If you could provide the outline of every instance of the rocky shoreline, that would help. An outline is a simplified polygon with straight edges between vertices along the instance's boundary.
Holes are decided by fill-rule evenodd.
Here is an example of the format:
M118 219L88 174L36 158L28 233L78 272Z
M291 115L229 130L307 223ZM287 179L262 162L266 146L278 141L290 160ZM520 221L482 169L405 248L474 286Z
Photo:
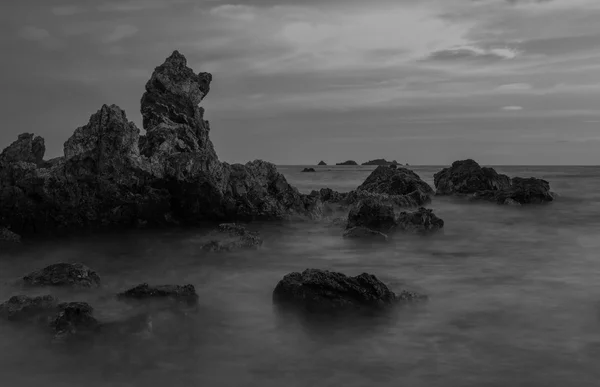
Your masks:
M23 134L0 154L0 243L19 243L20 235L43 234L72 229L130 227L145 225L196 225L202 222L219 222L219 226L208 235L201 249L208 253L261 248L262 238L236 222L258 220L306 219L320 220L341 212L345 214L335 223L343 226L340 237L387 241L398 233L429 234L442 231L447 223L425 207L437 196L455 196L507 205L549 204L555 197L547 181L533 178L507 177L470 159L456 162L435 174L433 189L412 170L396 165L379 165L354 191L342 193L326 188L305 195L292 187L274 165L261 160L232 165L219 161L209 136L210 126L199 104L209 92L213 75L206 73L195 74L188 66L184 56L176 51L153 72L141 101L144 136L117 105L104 105L64 143L64 156L46 162L44 140L31 134ZM378 306L390 306L398 301L417 300L425 297L406 291L396 294L370 273L348 278L344 274L308 268L305 272L287 274L274 289L274 300L290 302L309 309ZM103 325L93 317L93 307L83 302L60 303L51 296L32 297L18 294L0 306L0 314L10 320L33 319L50 325L56 337L71 336L81 331L98 331ZM96 288L101 286L100 277L84 264L59 263L26 275L22 282L29 286L66 286L76 288ZM120 300L155 298L194 302L197 296L193 285L141 285L118 294Z

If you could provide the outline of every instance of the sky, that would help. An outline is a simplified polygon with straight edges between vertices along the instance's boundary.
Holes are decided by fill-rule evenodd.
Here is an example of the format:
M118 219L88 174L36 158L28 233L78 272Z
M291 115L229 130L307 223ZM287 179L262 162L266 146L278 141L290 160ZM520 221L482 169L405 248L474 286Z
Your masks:
M128 118L141 128L140 99L153 69L175 50L181 51L194 71L214 74L210 92L202 103L211 126L211 137L221 160L235 163L261 159L280 164L310 164L382 158L415 165L446 165L458 159L471 158L488 165L599 165L600 157L600 0L98 0L19 0L0 4L0 88L0 148L7 146L23 131L45 137L48 158L62 155L63 144L76 128L85 124L103 104L117 104L127 112Z

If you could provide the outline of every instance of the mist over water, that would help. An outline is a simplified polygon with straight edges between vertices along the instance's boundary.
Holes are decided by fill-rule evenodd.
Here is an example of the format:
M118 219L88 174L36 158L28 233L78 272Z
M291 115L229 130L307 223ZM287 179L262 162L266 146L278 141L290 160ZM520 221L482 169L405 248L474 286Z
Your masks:
M153 314L152 335L129 335L98 340L73 347L51 344L39 330L0 322L0 373L5 386L209 386L456 386L580 386L597 386L600 375L597 360L600 354L600 177L599 167L497 167L498 172L514 176L546 178L561 198L549 206L520 208L481 203L473 204L450 198L435 198L430 206L445 222L444 233L430 237L400 236L388 245L343 240L341 229L323 222L255 223L247 228L261 232L265 243L258 252L206 253L201 250L201 236L209 230L140 230L40 241L0 252L0 301L23 292L31 295L54 294L64 301L87 301L95 308L96 318L105 321L146 312ZM395 291L406 289L420 291L431 297L426 303L397 308L388 314L344 320L308 319L275 309L271 300L272 289L285 274L311 267L334 270L354 275L364 272L375 274ZM82 262L99 272L104 286L92 291L41 289L23 291L12 284L22 275L46 265L62 262ZM301 173L303 166L285 166L278 168L302 193L325 187L347 192L362 183L374 167L318 167L316 173ZM200 297L197 308L175 308L159 303L122 303L113 294L143 282L154 284L194 284ZM442 167L410 167L433 187L433 174Z

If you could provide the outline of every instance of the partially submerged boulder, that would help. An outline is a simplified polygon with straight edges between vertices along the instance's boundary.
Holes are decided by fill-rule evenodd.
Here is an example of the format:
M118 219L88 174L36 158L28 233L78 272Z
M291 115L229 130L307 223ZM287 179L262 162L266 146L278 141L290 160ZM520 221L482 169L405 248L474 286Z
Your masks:
M20 243L21 241L21 237L17 234L4 227L0 227L0 244L3 243Z
M436 232L442 229L444 225L444 221L435 215L431 209L426 209L422 207L415 211L401 212L396 219L396 230L414 232L423 234Z
M206 251L231 251L241 249L258 249L262 244L262 240L258 234L258 233L248 231L244 226L234 223L226 223L219 225L218 230L208 235L208 242L202 246L202 249Z
M32 297L24 295L16 295L0 305L0 316L8 320L21 322L30 321L43 323L47 323L50 317L54 315L58 312L58 301L55 297L48 295Z
M304 172L315 172L317 171L313 168L305 168L301 171Z
M555 194L551 192L549 183L543 179L515 177L511 179L507 175L499 174L492 168L481 167L474 160L455 161L450 168L446 168L434 175L434 180L437 190L437 195L467 195L473 200L483 200L495 202L501 204L519 205L548 203L554 200Z
M181 301L194 302L197 300L198 296L193 285L190 284L186 285L161 285L151 286L147 283L143 283L124 292L118 294L118 298L125 299L135 299L139 300L150 299L169 299Z
M75 335L86 334L90 334L96 332L100 329L100 324L93 315L93 309L88 303L82 302L68 302L59 304L59 312L50 325L54 331L56 339L66 339Z
M274 301L293 304L309 310L325 310L390 307L398 300L413 300L423 297L415 293L404 293L399 297L374 275L364 273L353 278L340 273L316 269L307 269L301 273L296 272L288 274L278 283L273 293Z
M80 263L58 263L46 267L40 270L31 273L23 277L24 284L32 286L59 286L72 287L91 288L100 286L100 278L98 274L88 267Z
M370 193L394 196L408 196L414 199L416 205L421 205L429 202L434 194L434 190L414 172L406 168L400 167L378 166L357 189L357 191L365 191Z
M380 232L386 233L395 227L396 223L395 218L394 209L391 204L387 204L377 199L372 198L358 201L351 209L348 216L347 228L363 227Z

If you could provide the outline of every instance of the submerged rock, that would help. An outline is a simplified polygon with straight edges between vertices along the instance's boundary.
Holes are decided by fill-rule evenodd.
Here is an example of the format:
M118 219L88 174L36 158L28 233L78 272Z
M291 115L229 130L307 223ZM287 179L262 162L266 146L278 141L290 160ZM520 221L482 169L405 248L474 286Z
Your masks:
M353 227L345 230L343 236L344 238L351 239L370 239L379 240L384 242L388 240L388 236L381 232L367 228L368 227L356 226L358 227Z
M9 320L22 322L26 321L43 322L47 323L50 317L54 315L58 312L58 301L55 297L48 295L33 297L22 295L12 296L8 301L0 304L0 316Z
M355 161L353 160L349 160L344 162L338 163L336 163L336 165L341 166L347 165L354 166L359 164Z
M351 229L357 227L364 227L376 231L385 233L394 228L396 224L393 205L387 204L377 199L371 198L359 201L350 210L348 217L347 229Z
M277 285L273 293L274 302L282 302L291 303L310 310L322 310L356 308L373 307L388 307L394 304L399 298L388 287L373 275L365 273L351 278L341 273L315 269L308 269L300 273L296 272L286 275ZM405 293L401 300L410 300L420 298L415 292L414 297L410 297L410 293Z
M48 266L43 269L33 272L23 277L25 284L33 286L59 286L76 287L91 288L100 286L100 278L97 273L88 267L80 263L59 263Z
M262 244L262 240L258 234L258 233L248 231L246 228L238 224L231 223L220 224L217 231L211 233L208 237L211 240L202 246L202 249L206 251L231 251L241 249L258 249Z
M371 165L382 165L386 166L395 165L399 165L399 164L396 160L390 161L384 160L386 159L375 159L363 163L361 164L366 166Z
M420 233L429 233L441 230L444 226L444 221L435 215L431 209L419 208L418 210L410 212L401 212L396 219L396 230Z
M508 204L512 205L549 203L554 200L555 194L551 192L549 183L543 179L515 177L511 179L507 175L499 174L492 168L481 167L474 160L455 161L450 168L446 168L434 175L434 179L438 195L469 195L472 200L483 200L495 202L499 204Z
M68 302L59 304L59 312L55 319L49 324L55 333L55 338L60 339L66 339L72 336L82 334L90 334L98 331L100 327L99 323L93 315L93 309L88 303L82 302Z
M17 233L37 233L92 226L118 226L135 227L138 223L167 224L172 222L193 223L209 220L270 219L286 219L296 216L318 218L320 208L313 200L289 185L273 164L258 160L247 163L230 165L219 161L209 136L210 126L204 118L204 109L197 106L209 92L212 74L195 72L188 67L184 56L176 51L156 68L146 86L141 105L145 135L126 117L125 112L115 105L105 105L91 117L88 124L80 128L65 142L64 156L45 163L43 139L25 133L0 156L0 227L9 227Z
M21 241L21 237L17 234L11 231L4 227L0 227L0 243L20 243Z
M305 168L301 171L304 172L315 172L317 171L313 168Z
M124 292L118 294L118 298L141 299L164 299L162 298L186 301L196 301L198 297L194 286L190 284L186 285L164 285L150 286L146 282Z

